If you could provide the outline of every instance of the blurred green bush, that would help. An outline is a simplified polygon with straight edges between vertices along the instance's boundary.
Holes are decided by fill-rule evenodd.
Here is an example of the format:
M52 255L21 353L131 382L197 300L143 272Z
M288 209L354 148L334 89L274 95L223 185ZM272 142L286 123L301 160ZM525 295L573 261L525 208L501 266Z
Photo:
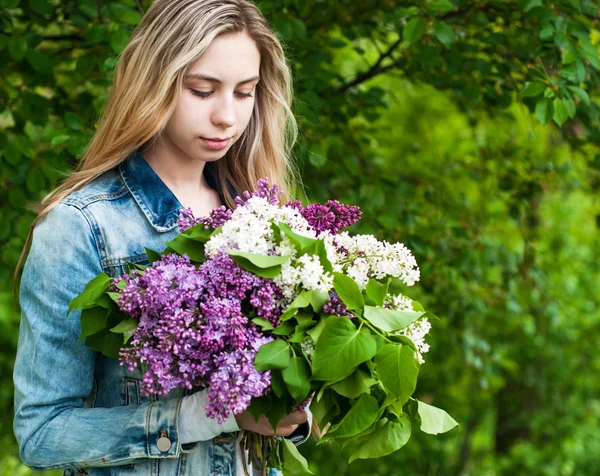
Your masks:
M437 437L420 434L417 428L405 449L380 460L357 461L348 466L340 447L303 445L316 474L427 475L585 475L597 473L600 438L596 429L600 410L596 376L600 363L594 348L600 334L598 242L600 157L598 129L598 2L579 0L462 1L436 0L404 2L381 0L375 9L371 1L257 1L284 41L293 69L296 94L295 110L302 130L295 152L302 166L308 196L313 202L334 198L361 206L365 218L351 230L407 244L420 263L422 280L408 293L442 318L434 324L415 396L445 409L461 423L461 430ZM81 0L77 2L0 0L0 313L0 425L0 474L27 475L34 473L20 463L12 429L12 368L18 335L19 313L12 308L11 273L35 215L30 207L53 188L62 173L73 168L94 131L118 55L149 2Z

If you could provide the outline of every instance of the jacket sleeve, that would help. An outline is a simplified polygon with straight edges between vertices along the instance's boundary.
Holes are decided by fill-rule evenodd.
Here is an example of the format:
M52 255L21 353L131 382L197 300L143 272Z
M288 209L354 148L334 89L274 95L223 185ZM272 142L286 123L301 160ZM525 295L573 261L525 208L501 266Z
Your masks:
M180 440L181 444L187 444L196 442L209 440L223 433L239 431L240 429L233 414L232 414L220 425L216 419L205 417L205 419L199 419L196 415L205 415L205 408L208 401L208 389L204 389L187 396L183 397L179 418Z
M88 408L82 406L93 387L96 352L79 342L81 311L74 311L67 317L69 302L83 290L88 281L102 271L99 250L91 225L83 211L65 203L59 203L35 226L30 251L25 264L20 286L21 323L13 377L15 388L15 413L13 427L22 461L31 468L41 470L73 467L126 465L140 458L178 458L181 452L178 423L182 398L109 408Z

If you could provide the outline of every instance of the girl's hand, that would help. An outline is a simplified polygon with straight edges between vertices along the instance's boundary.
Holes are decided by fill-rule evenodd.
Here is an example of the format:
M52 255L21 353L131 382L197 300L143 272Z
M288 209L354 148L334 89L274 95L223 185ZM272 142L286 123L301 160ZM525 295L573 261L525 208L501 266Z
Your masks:
M296 409L289 414L284 416L277 425L276 431L274 431L266 416L262 415L256 422L253 416L247 410L234 416L239 427L266 436L288 436L292 434L299 425L307 421L308 416L305 410L301 409Z

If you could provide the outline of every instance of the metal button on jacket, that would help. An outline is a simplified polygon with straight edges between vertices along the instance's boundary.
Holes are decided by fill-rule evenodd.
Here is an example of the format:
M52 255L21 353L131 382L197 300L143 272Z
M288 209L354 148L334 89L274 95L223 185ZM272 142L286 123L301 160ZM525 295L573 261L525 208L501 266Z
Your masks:
M157 441L156 445L158 449L162 452L168 452L172 445L171 441L167 436L167 431L163 430L161 430L160 434L161 434L160 438Z

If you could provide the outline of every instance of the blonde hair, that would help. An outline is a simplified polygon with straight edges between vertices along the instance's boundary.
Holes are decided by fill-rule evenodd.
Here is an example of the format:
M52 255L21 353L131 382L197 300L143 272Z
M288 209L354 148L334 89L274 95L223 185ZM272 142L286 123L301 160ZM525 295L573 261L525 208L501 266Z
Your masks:
M165 128L177 104L182 88L183 78L193 62L199 58L216 36L228 33L246 33L254 40L260 53L260 81L256 86L254 110L248 126L240 138L216 164L217 174L227 205L235 209L235 203L226 186L227 181L238 191L255 191L258 178L268 177L270 184L278 183L285 191L280 197L282 204L303 192L299 174L291 152L298 135L298 127L291 109L293 99L292 78L280 40L270 27L258 8L248 0L156 0L149 8L134 31L127 45L120 55L114 74L113 84L95 133L74 171L40 202L41 211L31 225L29 234L15 270L13 293L17 304L20 272L31 244L33 229L40 219L64 198L122 162L137 148L151 145Z

